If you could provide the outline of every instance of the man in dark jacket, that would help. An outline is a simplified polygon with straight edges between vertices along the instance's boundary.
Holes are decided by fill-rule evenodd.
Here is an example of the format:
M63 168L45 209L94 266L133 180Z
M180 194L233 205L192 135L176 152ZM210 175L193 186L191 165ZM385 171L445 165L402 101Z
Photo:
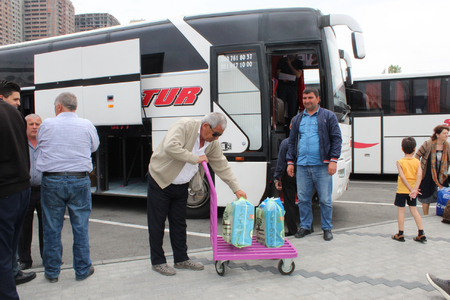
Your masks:
M294 177L294 164L296 167L296 175L300 217L300 230L294 235L299 239L311 233L311 227L313 219L311 204L314 188L316 189L319 199L321 214L321 226L324 233L324 239L327 241L333 240L331 218L332 220L332 175L336 173L337 167L337 163L341 153L342 138L340 128L336 117L334 113L319 106L320 99L318 90L313 88L306 88L303 93L303 103L306 109L294 118L291 131L289 138L289 144L287 156L287 172L289 176Z
M284 234L287 236L291 236L297 233L297 225L299 218L299 211L298 207L295 203L295 197L297 189L296 186L296 179L292 177L287 174L287 167L286 156L288 149L288 144L289 138L285 138L280 144L279 149L277 163L274 175L274 180L277 190L282 191L283 195L284 204L285 212L285 224L288 231ZM293 126L291 122L289 129Z
M26 132L26 123L20 112L10 103L4 100L10 96L19 94L16 90L12 94L4 92L9 87L9 82L0 81L0 93L2 96L0 99L0 299L19 299L12 267L18 245L21 227L26 213L30 196L30 184L28 142ZM36 275L33 273L27 280L33 279Z

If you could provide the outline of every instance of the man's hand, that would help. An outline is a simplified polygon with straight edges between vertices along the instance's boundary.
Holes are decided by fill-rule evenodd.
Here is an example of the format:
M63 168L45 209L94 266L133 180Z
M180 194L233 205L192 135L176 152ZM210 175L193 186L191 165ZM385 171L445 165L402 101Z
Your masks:
M242 198L247 199L247 197L246 193L241 190L238 190L235 194L237 198L238 199Z
M335 174L337 169L337 163L335 162L330 162L328 165L328 174L331 176Z
M288 165L287 168L287 173L290 177L294 177L295 173L294 172L294 165Z
M282 182L281 181L277 181L276 180L275 185L278 191L279 189L279 191L282 190Z
M204 161L208 162L208 160L206 156L207 155L201 155L203 156L199 156L198 164L200 164Z

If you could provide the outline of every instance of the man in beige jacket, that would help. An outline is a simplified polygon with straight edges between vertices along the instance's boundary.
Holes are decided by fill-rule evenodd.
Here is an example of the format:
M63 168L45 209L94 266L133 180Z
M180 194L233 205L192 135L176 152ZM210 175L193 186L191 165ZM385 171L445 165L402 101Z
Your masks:
M175 275L176 270L167 264L162 245L163 241L166 217L169 221L170 237L174 259L174 267L179 269L204 270L203 264L190 260L187 254L186 231L186 210L189 182L197 172L200 164L204 161L208 162L213 170L232 190L238 198L247 198L246 193L241 190L226 158L223 154L218 138L222 135L226 127L226 118L221 113L210 113L201 120L197 120L186 118L181 119L171 126L163 140L158 146L151 157L149 167L147 204L148 216L148 227L152 269L166 276Z

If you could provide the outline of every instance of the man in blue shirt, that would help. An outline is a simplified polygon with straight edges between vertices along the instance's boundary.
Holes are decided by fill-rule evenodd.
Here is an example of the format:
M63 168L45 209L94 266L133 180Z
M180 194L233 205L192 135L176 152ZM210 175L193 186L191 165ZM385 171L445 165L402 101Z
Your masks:
M337 119L334 113L319 106L320 99L318 90L314 88L306 88L303 93L303 103L306 109L294 118L288 145L288 152L286 157L288 165L287 170L288 175L292 177L296 174L297 188L300 217L300 230L294 235L299 239L311 233L311 229L313 218L311 206L311 200L313 196L314 186L318 194L321 212L321 226L324 233L324 240L329 241L333 239L331 222L332 218L332 175L336 173L337 167L337 163L341 153L342 138L341 133ZM294 174L294 164L297 168Z
M39 237L39 247L41 258L43 257L43 226L42 221L41 198L40 192L41 188L41 181L42 173L36 170L36 163L40 148L37 147L37 136L38 128L43 123L39 115L34 114L30 114L25 117L27 124L27 132L30 160L30 173L31 195L26 216L23 224L19 242L19 247L20 269L25 270L31 268L33 261L31 255L31 249L33 234L33 228L34 212L36 211L38 219L38 225L39 229L38 233Z
M77 108L77 97L71 93L62 93L55 99L55 110L56 118L46 119L39 128L37 138L40 151L35 168L42 173L41 188L41 199L44 233L44 241L43 256L45 271L45 277L52 283L57 282L61 267L62 250L61 235L66 207L68 208L74 237L73 250L73 265L75 270L76 280L82 280L95 273L91 262L88 230L89 218L92 207L89 173L92 169L91 153L95 152L99 145L99 139L96 128L89 120L79 118L75 112Z

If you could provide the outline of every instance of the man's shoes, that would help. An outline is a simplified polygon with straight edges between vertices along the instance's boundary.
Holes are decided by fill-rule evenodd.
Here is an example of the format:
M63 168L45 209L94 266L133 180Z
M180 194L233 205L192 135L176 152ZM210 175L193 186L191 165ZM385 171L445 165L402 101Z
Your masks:
M295 235L296 238L302 238L307 235L311 234L311 230L306 229L302 228L300 228L300 229Z
M95 270L93 266L92 265L89 269L89 271L88 275L82 278L78 278L75 280L80 281L81 281L87 278L93 274Z
M332 230L325 230L323 231L324 233L323 237L325 241L331 241L333 239L333 235L331 231Z
M52 278L48 277L45 273L45 277L50 283L54 283L58 282L58 277L54 278Z
M429 273L426 274L427 279L432 286L443 295L446 299L450 300L450 280L445 280L438 278L433 275Z
M167 276L171 276L176 275L176 270L170 266L166 263L162 263L164 264L161 264L153 265L151 269L163 275Z
M14 278L16 286L17 285L25 283L30 281L37 277L35 272L27 272L27 273L20 271L18 271L18 273Z
M182 269L197 270L202 270L204 269L204 265L201 263L195 262L191 260L185 260L187 261L176 263L175 262L174 267L178 269Z
M32 267L32 263L26 263L20 262L18 265L19 271L24 270L30 269Z

